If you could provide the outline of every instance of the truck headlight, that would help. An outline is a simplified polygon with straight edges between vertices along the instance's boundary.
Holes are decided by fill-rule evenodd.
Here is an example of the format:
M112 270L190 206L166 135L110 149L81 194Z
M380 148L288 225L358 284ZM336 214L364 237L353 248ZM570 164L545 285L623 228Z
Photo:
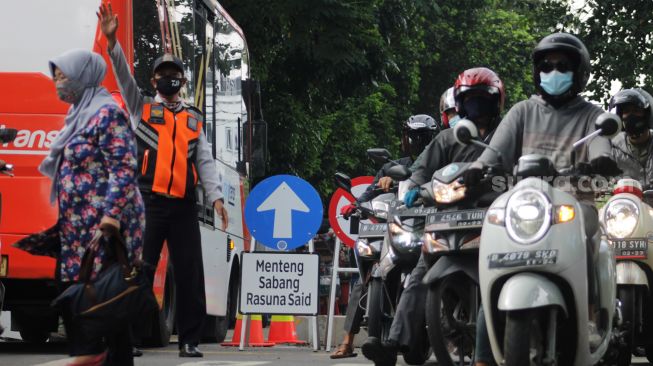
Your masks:
M507 231L511 238L521 244L530 244L535 242L542 238L551 225L551 204L544 194L534 189L524 189L513 194L508 201L507 205L506 222Z
M444 184L434 179L432 182L433 195L436 202L441 203L452 203L460 200L465 197L466 187L460 183L456 180L448 184Z
M631 235L635 229L637 225L639 217L639 208L634 202L628 199L618 199L609 203L605 209L604 218L608 235L613 238L625 238Z
M393 244L399 248L404 248L408 249L423 245L422 244L422 240L423 230L411 232L405 230L395 223L390 223L389 225L390 237Z

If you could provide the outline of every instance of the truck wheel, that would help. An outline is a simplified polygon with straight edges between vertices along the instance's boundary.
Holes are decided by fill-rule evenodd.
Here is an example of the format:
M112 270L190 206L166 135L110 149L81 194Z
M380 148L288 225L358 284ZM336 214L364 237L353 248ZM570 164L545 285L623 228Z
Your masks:
M142 345L152 347L166 347L169 343L171 335L175 325L176 309L176 288L173 268L171 264L168 264L165 283L164 292L163 304L162 308L155 312L152 316L151 333L142 338Z

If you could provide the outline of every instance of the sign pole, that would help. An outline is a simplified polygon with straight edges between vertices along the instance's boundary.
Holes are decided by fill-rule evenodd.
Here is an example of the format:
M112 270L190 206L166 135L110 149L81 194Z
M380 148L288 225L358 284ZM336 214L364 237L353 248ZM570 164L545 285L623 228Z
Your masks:
M320 346L318 334L318 329L317 314L311 317L310 329L311 328L312 328L310 332L311 333L311 337L313 341L313 349L315 353L319 350ZM313 239L310 239L309 243L309 253L313 254L314 252L314 243Z
M240 351L243 351L246 346L249 347L249 333L250 331L249 316L244 314L243 313L241 323L241 334L239 348ZM256 241L252 235L250 238L250 248L249 252L251 253L255 251L255 247Z

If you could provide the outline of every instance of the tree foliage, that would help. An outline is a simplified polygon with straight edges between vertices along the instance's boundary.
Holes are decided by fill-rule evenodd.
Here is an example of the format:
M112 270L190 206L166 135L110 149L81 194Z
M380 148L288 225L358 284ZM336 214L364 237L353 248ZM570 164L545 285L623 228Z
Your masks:
M261 81L263 93L263 107L269 127L269 174L291 173L303 177L318 187L324 198L328 197L335 187L332 177L337 170L353 176L375 173L376 168L364 153L368 147L386 147L399 158L400 123L412 114L424 113L437 117L439 98L442 92L452 85L459 73L468 67L487 66L498 72L506 85L508 105L524 99L533 91L530 58L532 47L539 38L555 30L568 11L564 0L413 0L279 0L275 1L223 0L222 4L244 29L252 56L252 75Z
M582 20L578 25L582 37L588 48L593 60L592 65L593 77L587 89L594 94L593 99L607 102L610 96L611 82L616 81L621 82L624 88L641 87L650 87L653 83L653 2L645 0L612 1L606 0L588 0L578 17Z

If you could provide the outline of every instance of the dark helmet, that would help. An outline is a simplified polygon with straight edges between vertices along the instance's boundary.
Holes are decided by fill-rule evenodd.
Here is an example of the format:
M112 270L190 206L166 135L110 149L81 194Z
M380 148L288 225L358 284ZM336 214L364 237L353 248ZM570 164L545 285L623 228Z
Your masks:
M439 110L441 117L442 123L445 128L449 127L449 122L447 114L445 112L451 109L455 109L456 107L454 96L454 87L450 87L442 94L440 99Z
M583 91L588 81L591 69L589 52L583 42L575 36L567 33L553 33L543 38L536 46L532 54L533 68L533 78L536 87L539 91L543 92L540 85L540 79L538 66L545 54L554 51L561 52L567 54L574 63L573 87L569 90L575 95Z
M495 116L498 117L503 110L505 102L505 90L503 82L495 72L488 68L480 67L478 68L473 68L463 71L458 77L454 86L454 96L458 113L463 117L467 117L467 113L464 108L463 103L465 94L474 91L482 91L494 96L496 103Z
M647 110L647 128L653 128L653 112L651 107L653 104L653 97L643 89L636 88L634 89L626 89L618 92L610 99L609 106L609 111L623 117L623 111L622 109L624 105L629 104L642 109ZM625 129L625 121L622 121L623 124Z
M435 136L439 133L440 129L433 117L424 114L410 116L402 125L402 136L401 141L404 154L415 156L419 155Z

